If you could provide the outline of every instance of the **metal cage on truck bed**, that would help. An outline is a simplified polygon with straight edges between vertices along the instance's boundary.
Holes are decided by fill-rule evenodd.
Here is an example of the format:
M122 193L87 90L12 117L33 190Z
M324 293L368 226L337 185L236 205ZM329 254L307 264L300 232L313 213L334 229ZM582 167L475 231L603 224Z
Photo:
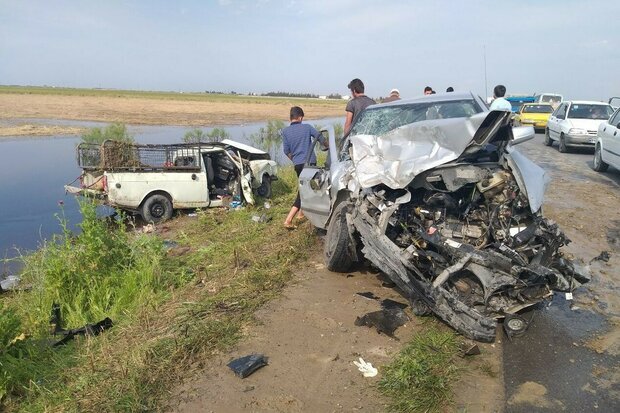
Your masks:
M80 168L87 170L126 171L177 171L200 170L202 165L202 151L208 151L213 145L179 144L136 144L107 140L103 144L87 143L80 143L77 148L77 161Z

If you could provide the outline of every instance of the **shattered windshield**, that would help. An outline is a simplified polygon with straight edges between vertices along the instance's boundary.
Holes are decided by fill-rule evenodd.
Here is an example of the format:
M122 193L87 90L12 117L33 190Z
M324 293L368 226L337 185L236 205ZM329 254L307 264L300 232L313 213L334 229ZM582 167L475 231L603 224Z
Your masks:
M399 127L421 121L439 119L469 117L484 110L473 100L459 100L457 101L428 102L397 105L370 107L363 112L361 114L351 130L351 135L381 135Z

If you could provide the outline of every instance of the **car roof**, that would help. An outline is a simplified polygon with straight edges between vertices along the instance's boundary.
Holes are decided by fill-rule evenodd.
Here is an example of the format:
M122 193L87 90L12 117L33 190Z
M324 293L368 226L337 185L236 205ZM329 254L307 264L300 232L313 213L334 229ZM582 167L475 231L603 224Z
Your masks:
M376 106L396 106L419 103L440 102L445 102L459 100L472 100L475 98L471 92L445 92L429 95L421 95L411 98L407 99L403 99L391 102L376 104L367 108L370 109Z
M529 103L524 103L523 106L545 106L543 105L549 106L553 106L549 103L545 102L527 102Z
M602 102L598 101L585 101L576 100L572 101L565 101L561 103L580 104L587 104L598 105L609 106L609 103Z

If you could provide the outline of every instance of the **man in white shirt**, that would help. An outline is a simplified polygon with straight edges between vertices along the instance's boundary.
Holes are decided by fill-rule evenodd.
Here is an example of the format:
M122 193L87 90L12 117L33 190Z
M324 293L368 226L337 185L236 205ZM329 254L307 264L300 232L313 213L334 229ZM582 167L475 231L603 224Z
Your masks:
M512 107L510 103L504 98L506 91L506 87L502 85L497 85L494 89L494 99L490 106L490 110L500 110L511 111Z

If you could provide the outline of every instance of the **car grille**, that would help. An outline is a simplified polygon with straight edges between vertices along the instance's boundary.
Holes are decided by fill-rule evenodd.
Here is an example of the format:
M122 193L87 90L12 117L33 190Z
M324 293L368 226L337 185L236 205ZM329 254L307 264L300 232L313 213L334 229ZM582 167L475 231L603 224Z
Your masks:
M589 135L593 135L595 136L597 135L597 131L595 130L587 130L587 134Z

